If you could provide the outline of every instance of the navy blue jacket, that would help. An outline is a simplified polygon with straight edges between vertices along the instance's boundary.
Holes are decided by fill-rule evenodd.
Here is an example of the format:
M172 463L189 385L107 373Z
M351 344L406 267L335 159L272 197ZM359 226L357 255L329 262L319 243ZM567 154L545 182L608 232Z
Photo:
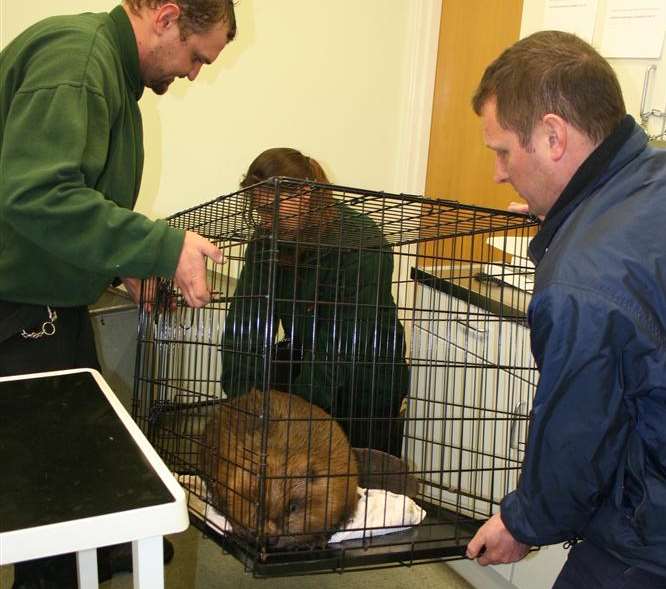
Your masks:
M547 545L578 537L589 540L629 564L666 576L666 151L650 148L643 132L629 116L607 141L615 142L606 161L595 153L585 162L559 200L529 248L537 266L535 288L529 310L532 351L541 375L534 401L527 450L517 490L508 495L501 504L501 518L517 540L532 545Z

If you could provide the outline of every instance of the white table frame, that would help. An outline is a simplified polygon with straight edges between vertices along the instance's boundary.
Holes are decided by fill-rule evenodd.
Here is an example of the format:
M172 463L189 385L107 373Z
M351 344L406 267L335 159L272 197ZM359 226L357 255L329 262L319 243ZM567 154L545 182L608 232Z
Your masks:
M77 552L77 569L80 589L98 588L96 548L126 542L132 542L134 589L164 589L163 546L162 535L185 531L189 525L187 505L184 491L99 373L91 369L58 371L0 378L0 382L40 378L80 372L90 372L121 421L174 499L173 502L41 526L0 533L0 566L29 560L73 552Z

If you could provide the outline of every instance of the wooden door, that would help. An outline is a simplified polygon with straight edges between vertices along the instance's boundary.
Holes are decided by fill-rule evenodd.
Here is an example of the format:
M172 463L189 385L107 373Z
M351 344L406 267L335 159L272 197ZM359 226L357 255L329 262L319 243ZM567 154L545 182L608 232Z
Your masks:
M443 0L441 21L426 183L426 194L431 197L502 209L511 201L520 199L510 185L497 185L493 181L494 156L484 145L480 121L471 108L471 99L485 69L503 50L519 38L522 10L522 0Z

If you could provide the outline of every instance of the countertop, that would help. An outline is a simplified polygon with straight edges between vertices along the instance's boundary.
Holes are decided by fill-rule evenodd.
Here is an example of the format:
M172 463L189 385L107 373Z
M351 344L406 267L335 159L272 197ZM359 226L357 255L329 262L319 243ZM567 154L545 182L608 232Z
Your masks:
M530 292L513 286L503 281L499 273L489 274L487 265L478 264L465 266L449 267L411 268L411 278L417 282L457 298L467 303L488 311L501 318L527 324L527 312L531 296Z

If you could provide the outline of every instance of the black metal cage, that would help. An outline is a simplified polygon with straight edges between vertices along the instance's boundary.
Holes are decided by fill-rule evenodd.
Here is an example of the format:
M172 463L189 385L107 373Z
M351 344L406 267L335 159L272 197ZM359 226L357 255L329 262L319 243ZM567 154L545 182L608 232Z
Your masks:
M133 415L156 449L189 491L191 520L260 576L408 564L461 557L472 534L497 509L503 496L515 487L523 455L529 413L537 376L529 349L526 316L534 270L525 253L536 226L523 215L438 200L282 178L275 178L171 216L170 225L202 234L224 251L225 263L207 267L212 300L204 309L189 309L171 282L162 281L141 311Z

